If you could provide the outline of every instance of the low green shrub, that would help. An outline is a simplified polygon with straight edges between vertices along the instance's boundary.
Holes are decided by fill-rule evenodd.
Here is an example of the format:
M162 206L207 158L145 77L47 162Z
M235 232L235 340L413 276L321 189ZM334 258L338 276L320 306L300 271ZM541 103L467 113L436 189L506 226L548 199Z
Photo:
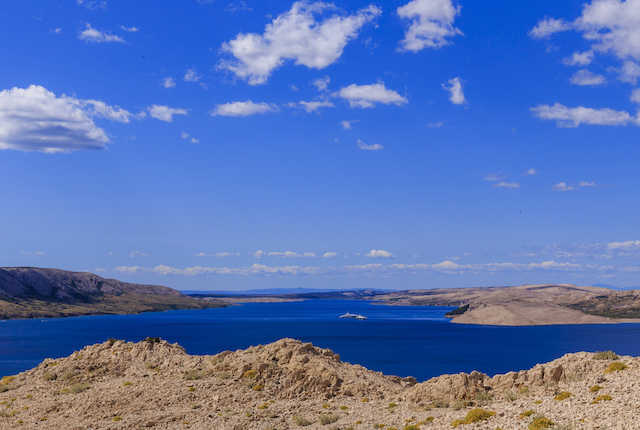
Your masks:
M45 372L43 375L42 379L45 381L52 381L57 379L57 374L53 372Z
M73 394L77 394L86 390L90 388L91 387L89 383L83 382L85 383L81 383L75 384L69 388L69 393Z
M612 400L612 397L610 395L604 394L606 395L600 395L595 398L591 403L592 404L596 404L600 402L601 401L608 401Z
M519 415L519 419L522 419L530 416L536 413L535 412L534 410L529 410L524 412L523 412Z
M123 418L119 416L115 416L114 418L113 416L113 421L121 421Z
M293 417L293 421L296 425L301 426L307 426L311 424L311 421L309 420L305 417L301 415L297 415Z
M605 369L604 373L611 373L624 370L628 368L629 367L620 362L613 362Z
M572 396L572 393L571 393L567 391L562 391L564 392L561 392L554 397L554 399L558 401L562 401Z
M202 371L196 369L185 372L185 379L188 380L197 380L202 379L206 377L206 373Z
M251 370L247 370L243 375L243 378L254 378L256 375L256 371L252 369Z
M161 339L158 337L147 337L147 338L143 340L151 344L156 344L161 342Z
M619 359L619 355L614 352L610 350L608 351L601 351L595 352L593 358L597 360L615 360Z
M595 386L590 387L589 391L592 392L597 392L603 388L604 387L597 385L593 385Z
M336 414L321 414L319 417L319 422L323 425L327 425L335 422L339 420L340 416Z
M541 416L533 419L533 420L529 425L529 430L540 430L544 429L549 428L555 424L552 421L547 418Z
M450 424L455 428L463 424L469 424L482 421L487 420L491 417L496 414L496 412L483 409L479 408L475 408L468 412L465 418L461 420L456 420Z

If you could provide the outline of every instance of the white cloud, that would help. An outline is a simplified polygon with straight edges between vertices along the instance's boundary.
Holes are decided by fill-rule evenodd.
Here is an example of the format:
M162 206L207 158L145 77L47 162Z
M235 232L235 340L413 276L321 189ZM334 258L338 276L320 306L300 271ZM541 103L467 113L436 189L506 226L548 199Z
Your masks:
M490 173L483 179L486 181L497 181L501 180L505 178L506 177L498 173Z
M47 255L43 252L37 251L33 252L29 251L19 251L20 254L25 255L31 255L42 256Z
M181 133L181 138L184 139L190 138L189 137L190 135L188 133L184 132Z
M377 144L366 144L360 140L358 140L357 143L358 147L363 150L368 150L375 151L384 149L385 148L381 145L376 143Z
M60 34L63 30L60 28L56 28L53 30L51 30L51 33L58 34Z
M590 244L582 244L560 245L555 244L531 249L535 252L529 252L519 255L521 257L536 257L544 255L550 255L556 258L567 258L571 259L586 258L609 260L616 258L636 259L640 258L640 240L632 240L628 241Z
M409 102L406 98L400 95L395 91L387 89L382 81L376 84L366 85L360 85L352 84L348 86L340 89L337 95L347 100L351 108L357 107L366 108L370 108L374 107L376 103L401 105Z
M625 126L629 124L637 124L638 120L625 111L617 111L612 109L606 108L599 109L587 108L581 106L573 108L568 107L556 102L553 106L545 105L539 105L536 107L530 108L534 115L541 119L550 120L555 120L558 127L577 127L581 124Z
M367 257L374 258L378 258L395 259L396 257L395 255L387 251L383 250L377 250L373 249L368 253L364 255Z
M253 33L247 34L239 33L236 38L222 45L222 51L231 54L235 59L221 62L220 66L232 72L241 79L246 79L251 86L265 83L272 72L287 60L293 60L296 65L303 65L311 68L322 69L334 63L342 54L344 48L349 41L357 37L359 29L380 15L382 11L375 6L371 5L351 15L342 16L336 13L322 21L316 21L315 16L330 10L335 12L336 6L321 2L312 3L301 1L293 3L291 10L277 17L265 27L265 31L262 35Z
M121 29L127 32L138 32L139 30L136 26L130 27L120 26Z
M615 70L619 73L618 80L622 82L629 83L633 85L637 85L638 78L640 78L640 66L632 61L625 61L622 66L618 69Z
M330 77L328 76L323 77L325 78L319 78L311 82L315 86L316 86L319 91L327 91L328 89L328 85L330 82Z
M247 10L249 11L253 10L252 8L248 6L245 2L241 0L240 2L236 3L229 3L225 9L225 11L232 12ZM213 0L200 0L202 1L213 2Z
M456 18L460 14L461 6L454 6L451 0L413 0L408 3L398 8L397 12L400 18L412 21L405 33L405 37L400 43L400 50L417 52L425 48L440 48L451 43L448 38L458 35L463 35L462 31L457 28L453 25Z
M605 76L595 74L585 69L581 69L574 73L570 79L570 83L581 86L597 86L602 85L607 83L607 80Z
M640 88L636 88L631 91L630 101L631 101L635 103L640 104Z
M554 33L566 31L572 29L572 25L568 22L563 19L557 19L546 17L542 20L536 25L533 29L528 32L529 36L535 39L542 39L547 38Z
M148 254L147 254L143 252L137 251L133 251L135 252L131 252L130 255L131 258L142 257L148 257Z
M552 189L556 191L572 191L577 190L577 188L573 186L565 184L567 183L565 182L559 182L559 183L552 186Z
M301 101L297 103L292 103L292 107L300 106L304 108L306 112L310 113L316 111L322 107L335 107L334 103L324 100L326 101L312 101L308 102L304 101Z
M351 128L351 124L356 123L361 121L359 120L344 120L340 122L342 126L345 130L350 130Z
M493 187L502 188L507 188L514 189L521 188L520 184L516 182L499 182L497 183L492 185Z
M538 174L538 172L533 168L531 168L523 173L522 176L534 176Z
M336 258L338 257L338 253L336 252L326 252L323 256L323 258Z
M261 250L260 250L256 252L252 255L256 258L260 258L267 255L267 253Z
M574 52L571 57L566 58L562 59L562 63L566 65L572 66L576 65L580 66L584 66L588 65L592 62L594 55L593 51L589 50L589 51L580 52L578 51Z
M0 149L15 149L25 151L38 151L50 153L69 152L75 150L104 149L109 140L104 130L96 126L92 119L102 117L112 121L129 122L130 113L122 108L107 105L102 101L78 99L64 95L57 97L51 92L40 86L32 85L25 89L14 88L0 92Z
M288 251L284 252L269 252L265 255L269 256L285 258L298 258L305 257L309 258L313 257L317 257L318 256L314 253L305 252L301 254L296 252Z
M595 182L590 182L582 181L578 183L577 186L582 187L596 187L599 186L594 183Z
M183 76L184 81L189 82L197 82L201 80L202 79L202 75L198 72L196 68L191 68L186 71L184 77Z
M107 8L107 1L105 0L77 0L77 4L83 6L88 9L92 9L92 10L101 8L102 9L106 10Z
M197 254L194 254L195 257L209 257L226 258L234 256L239 256L239 254L236 254L228 252L220 252L212 254L208 254L201 252Z
M247 116L257 114L264 114L268 112L277 112L278 110L277 106L273 104L269 104L265 102L259 103L253 103L250 99L245 102L240 102L240 101L217 105L215 109L211 113L212 116L230 116L234 117L241 116Z
M200 143L200 140L196 138L191 138L191 142L192 144L196 144Z
M107 34L91 27L91 24L85 23L87 28L79 33L79 39L88 42L102 43L105 42L114 42L125 43L125 40L114 34Z
M165 88L172 88L176 87L176 84L173 78L171 77L166 77L162 82L162 86Z
M185 109L177 108L172 108L168 106L164 105L156 105L154 104L147 108L151 117L163 121L168 122L172 122L173 115L187 115L187 111Z
M454 104L459 105L467 103L463 91L463 87L464 81L461 81L459 77L448 80L448 84L442 84L442 88L449 92L450 96L449 100Z
M431 128L439 128L443 126L443 122L439 122L435 123L432 123L428 124L428 127Z

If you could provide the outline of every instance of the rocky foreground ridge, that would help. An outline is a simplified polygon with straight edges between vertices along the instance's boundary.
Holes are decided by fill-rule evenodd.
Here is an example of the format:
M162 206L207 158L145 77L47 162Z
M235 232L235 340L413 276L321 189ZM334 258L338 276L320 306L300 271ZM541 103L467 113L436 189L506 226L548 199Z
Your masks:
M178 291L164 286L132 284L112 279L106 279L88 272L73 272L57 269L25 267L0 268L0 319L19 318L54 317L85 315L134 313L175 309L192 309L225 306L220 302L199 300L184 295Z
M640 359L628 356L618 357L613 354L574 353L528 370L490 377L481 373L445 375L420 383L414 379L389 376L344 362L332 351L291 339L212 356L189 356L181 346L155 338L135 343L114 340L86 347L66 358L48 359L35 368L0 380L0 429L32 428L53 429L193 429L266 430L302 428L335 430L360 429L491 429L640 429Z

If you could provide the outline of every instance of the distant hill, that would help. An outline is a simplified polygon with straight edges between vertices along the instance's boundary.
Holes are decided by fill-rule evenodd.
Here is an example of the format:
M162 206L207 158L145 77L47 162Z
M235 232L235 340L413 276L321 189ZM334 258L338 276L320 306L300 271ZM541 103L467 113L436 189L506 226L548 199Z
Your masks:
M184 295L178 291L164 286L146 285L127 283L112 279L106 279L88 272L74 272L57 269L26 267L0 268L0 319L54 317L100 314L121 314L174 309L193 309L225 306L219 302L211 300L205 301Z

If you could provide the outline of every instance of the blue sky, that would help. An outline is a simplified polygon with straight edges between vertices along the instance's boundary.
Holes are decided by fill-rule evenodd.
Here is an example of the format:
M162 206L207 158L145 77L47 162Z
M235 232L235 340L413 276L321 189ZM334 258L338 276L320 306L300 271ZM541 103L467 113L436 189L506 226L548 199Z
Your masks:
M639 285L640 261L639 204L640 0L546 1L534 2L446 0L319 2L188 0L181 2L94 0L32 1L3 3L0 30L0 179L2 186L0 256L3 266L38 266L90 272L131 282L163 284L179 289L226 290L284 287L393 289L552 283Z

